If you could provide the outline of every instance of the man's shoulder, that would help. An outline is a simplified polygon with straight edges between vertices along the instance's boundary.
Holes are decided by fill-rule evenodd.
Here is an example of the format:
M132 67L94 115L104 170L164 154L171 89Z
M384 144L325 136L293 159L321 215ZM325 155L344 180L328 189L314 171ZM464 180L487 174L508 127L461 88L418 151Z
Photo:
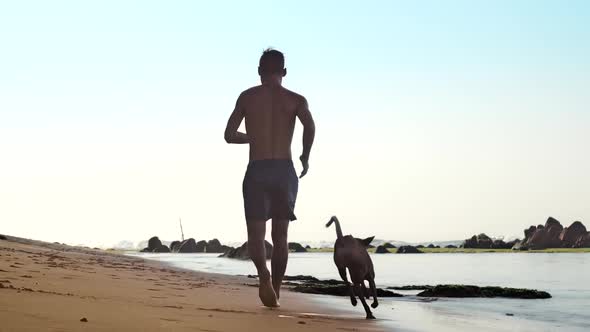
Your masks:
M307 102L305 97L302 95L293 91L283 87L284 90L286 94L288 94L290 98L294 99L297 103Z
M241 92L240 97L244 96L244 97L253 95L257 94L260 90L261 89L261 85L257 85L249 88Z

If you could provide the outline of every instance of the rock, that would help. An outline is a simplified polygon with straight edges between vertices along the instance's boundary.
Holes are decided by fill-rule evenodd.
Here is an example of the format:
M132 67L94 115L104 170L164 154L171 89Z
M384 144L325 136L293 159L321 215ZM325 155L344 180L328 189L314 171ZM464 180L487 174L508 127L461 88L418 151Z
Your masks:
M424 253L421 251L416 247L412 246L407 245L409 246L400 246L397 251L397 253L403 254L418 253Z
M348 286L344 285L343 283L335 285L326 285L319 283L315 283L311 284L306 284L298 285L290 289L293 291L302 293L313 294L317 294L339 296L344 296L348 297L350 294ZM388 290L377 288L377 297L403 297L403 295ZM366 288L367 292L365 294L366 297L370 296L370 290Z
M196 247L195 252L200 253L204 253L206 251L207 241L202 240L197 242L196 243Z
M294 242L289 242L288 245L289 251L300 252L307 252L307 251L301 244Z
M148 248L152 251L157 248L161 246L162 244L160 240L156 235L148 240Z
M283 280L288 281L293 281L312 282L320 282L320 280L312 276L308 275L298 275L294 276L284 276Z
M496 239L498 240L494 240L492 244L492 249L511 249L513 245L514 244L509 244L503 241L504 240Z
M559 236L559 238L562 242L562 247L570 248L574 247L576 243L580 238L585 237L588 232L586 228L580 221L573 222L569 227L563 229L563 230Z
M399 286L387 287L387 289L400 290L421 290L430 289L434 287L435 286L427 285L409 285L405 286Z
M158 253L169 253L170 251L170 249L165 245L160 245L160 246L156 248L151 252Z
M198 252L196 242L194 238L190 238L181 242L178 246L178 253L194 253Z
M179 241L173 241L172 243L171 241L170 248L171 252L173 252L177 253L179 251L181 242Z
M5 235L1 234L0 235L0 240L7 240L7 237Z
M432 244L430 244L426 247L431 249L436 247L435 246L435 245L431 243Z
M524 251L528 250L528 248L524 242L526 241L524 240L520 241L518 241L513 245L512 250L515 250Z
M421 245L414 246L417 248L424 248L424 246L420 244ZM400 248L401 248L401 247L400 246Z
M306 249L308 250L312 248L308 245L306 245L305 248Z
M590 232L589 232L585 235L580 237L576 242L574 246L576 248L590 248Z
M483 233L482 233L478 235L473 235L470 239L466 239L461 247L465 248L486 249L491 249L493 246L493 241L490 237Z
M377 246L375 252L377 254L381 254L390 253L390 251L383 245L379 245L381 246Z
M205 251L208 253L224 253L225 251L223 247L218 239L212 239L206 243Z
M451 245L449 245L445 246L445 248L455 249L458 247L454 245L449 244Z
M244 260L249 260L250 258L248 251L248 246L246 241L243 245L238 248L235 248L219 256L220 257L230 258ZM272 255L272 245L267 241L265 241L266 251L266 259L271 259Z
M80 319L80 322L88 322L87 318L84 317Z
M383 248L384 247L388 249L392 249L397 247L396 246L388 242L387 242L383 244Z
M432 288L427 289L417 294L420 297L452 297L456 298L471 297L487 297L485 298L496 297L515 298L524 299L541 299L552 298L549 293L542 291L526 289L507 288L497 287L481 287L469 285L438 285Z
M544 226L542 225L537 226L535 231L531 234L530 231L533 227L529 228L529 234L528 238L525 243L528 248L535 250L550 248L558 248L562 246L562 242L559 237L563 230L562 225L555 218L549 217ZM525 232L525 237L527 234Z

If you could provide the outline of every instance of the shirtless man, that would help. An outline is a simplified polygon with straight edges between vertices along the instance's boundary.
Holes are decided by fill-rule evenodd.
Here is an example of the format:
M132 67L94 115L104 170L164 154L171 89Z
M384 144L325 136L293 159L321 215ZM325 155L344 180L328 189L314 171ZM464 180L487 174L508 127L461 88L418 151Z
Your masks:
M257 269L259 278L259 297L264 305L270 307L279 307L280 289L287 265L288 253L287 233L290 221L296 220L294 209L298 188L298 178L292 162L291 145L296 116L300 120L304 128L303 135L303 152L300 158L303 168L300 178L308 172L308 161L315 134L315 125L306 100L303 96L282 87L282 79L286 74L283 54L277 50L267 49L261 56L258 69L262 84L246 90L238 97L235 108L228 121L224 136L227 143L250 144L249 162L243 182L243 195L248 234L248 248L250 256ZM272 278L266 264L266 255L265 244L266 222L272 218L272 234L273 249L271 262ZM238 132L241 121L245 118L246 133Z

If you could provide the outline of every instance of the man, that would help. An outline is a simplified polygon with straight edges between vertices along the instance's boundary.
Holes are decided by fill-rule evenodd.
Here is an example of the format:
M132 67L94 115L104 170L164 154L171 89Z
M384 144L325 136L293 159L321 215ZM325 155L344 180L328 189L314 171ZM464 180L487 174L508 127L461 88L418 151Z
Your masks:
M282 87L282 79L286 74L283 53L269 48L261 56L258 69L262 84L242 92L228 121L225 133L226 143L249 144L249 162L243 182L243 195L248 234L248 248L250 256L257 269L259 278L259 297L264 305L270 307L279 307L280 289L287 265L288 253L287 235L289 222L295 220L294 208L298 189L298 179L292 162L291 145L296 116L300 120L304 128L303 135L303 152L300 158L303 168L300 178L305 175L309 168L309 157L315 134L315 125L306 100L304 97ZM266 230L266 222L272 218L272 234L273 250L271 260L272 279L266 264L265 236ZM246 133L237 132L243 118L245 119Z

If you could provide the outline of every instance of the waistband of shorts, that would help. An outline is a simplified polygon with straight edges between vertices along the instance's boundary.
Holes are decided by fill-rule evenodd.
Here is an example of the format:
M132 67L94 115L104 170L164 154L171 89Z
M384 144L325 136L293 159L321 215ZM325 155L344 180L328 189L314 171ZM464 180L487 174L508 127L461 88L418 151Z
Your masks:
M289 166L293 165L293 160L291 159L260 159L258 160L253 160L249 161L248 166L258 166L256 165L265 166L280 166L282 165Z

